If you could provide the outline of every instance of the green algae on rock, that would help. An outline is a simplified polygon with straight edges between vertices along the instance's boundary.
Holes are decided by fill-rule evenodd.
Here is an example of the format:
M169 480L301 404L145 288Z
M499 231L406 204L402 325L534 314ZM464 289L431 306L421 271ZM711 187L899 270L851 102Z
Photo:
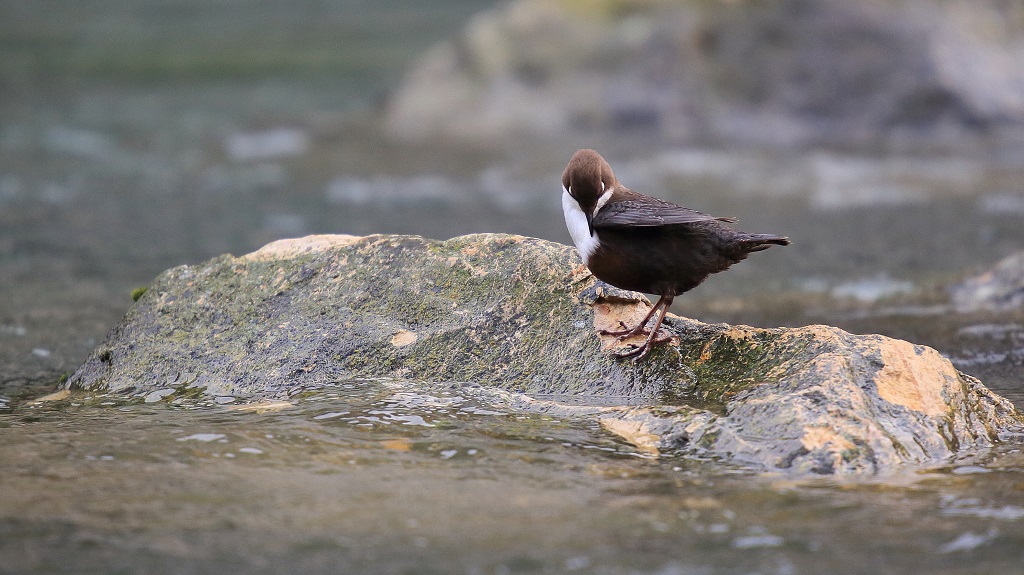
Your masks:
M436 242L413 236L321 236L276 242L243 257L221 256L199 266L182 266L163 273L112 335L74 376L78 387L119 389L188 384L220 395L277 396L351 377L390 377L429 381L472 381L526 393L611 395L656 402L659 386L670 377L669 369L621 363L601 352L601 341L593 335L594 313L579 301L595 283L570 247L515 236L481 235ZM619 305L643 310L647 303L642 295L621 292Z
M651 304L643 295L616 289L595 280L571 247L537 239L499 234L477 234L439 242L409 235L320 236L278 241L244 257L222 256L196 266L183 266L164 271L66 385L71 388L113 391L143 398L158 390L228 396L249 400L285 398L353 377L388 378L414 387L432 382L472 382L494 390L519 407L599 418L604 427L651 451L699 455L767 468L820 473L880 472L899 464L932 462L991 445L1003 434L1019 428L1022 420L1010 403L959 371L932 349L880 336L857 336L824 325L786 330L712 325L670 315L665 327L677 336L639 363L615 359L608 350L630 344L596 332L640 319Z

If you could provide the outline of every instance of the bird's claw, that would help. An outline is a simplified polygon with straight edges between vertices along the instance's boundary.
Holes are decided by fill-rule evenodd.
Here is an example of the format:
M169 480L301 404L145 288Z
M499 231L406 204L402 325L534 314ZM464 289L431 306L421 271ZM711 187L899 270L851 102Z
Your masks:
M620 320L618 324L623 329L614 331L603 329L599 331L600 335L616 336L619 341L622 341L636 335L648 335L649 331L645 329L641 324L633 328L629 328L625 323Z
M650 349L650 345L638 345L632 344L624 349L617 351L614 355L619 358L624 359L632 357L634 362L638 361L649 353Z
M640 360L649 354L654 345L667 342L672 339L672 335L661 335L663 336L653 338L645 342L641 345L631 344L625 348L617 351L613 354L617 357L623 359L632 357L634 363Z

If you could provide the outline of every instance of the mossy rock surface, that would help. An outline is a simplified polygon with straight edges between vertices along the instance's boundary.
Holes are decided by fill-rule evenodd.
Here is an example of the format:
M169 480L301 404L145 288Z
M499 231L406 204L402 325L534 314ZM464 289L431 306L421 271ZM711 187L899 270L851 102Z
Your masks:
M414 236L317 236L276 242L243 257L222 256L196 266L181 266L162 273L66 385L71 388L111 391L146 397L202 392L246 400L287 397L354 377L391 378L414 387L420 382L470 382L492 388L523 407L598 417L606 427L649 450L721 458L767 468L820 473L878 472L903 463L927 463L992 445L1001 434L1019 428L1021 420L1010 403L961 373L932 349L880 336L857 336L824 325L793 329L768 329L706 324L670 315L666 327L678 336L639 363L615 358L609 350L627 344L596 332L640 319L651 304L643 295L616 289L594 280L571 247L517 235L479 234L439 242Z

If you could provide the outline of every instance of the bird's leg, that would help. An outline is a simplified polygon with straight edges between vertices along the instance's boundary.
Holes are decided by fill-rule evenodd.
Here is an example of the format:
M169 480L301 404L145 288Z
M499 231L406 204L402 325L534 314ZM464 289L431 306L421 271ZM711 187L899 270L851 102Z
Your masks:
M662 296L662 300L666 300L665 303L657 317L655 323L643 345L639 346L634 346L628 349L615 353L619 358L634 357L634 361L638 361L647 355L655 344L667 342L671 340L671 336L666 336L658 337L658 333L668 309L672 302L673 297L667 296Z
M630 328L621 321L618 324L624 329L615 331L609 330L600 330L599 334L617 336L619 340L623 340L638 334L645 334L648 332L644 329L647 323L656 312L666 299L666 296L661 296L657 302L652 307L644 318L634 327ZM665 306L666 311L668 306Z

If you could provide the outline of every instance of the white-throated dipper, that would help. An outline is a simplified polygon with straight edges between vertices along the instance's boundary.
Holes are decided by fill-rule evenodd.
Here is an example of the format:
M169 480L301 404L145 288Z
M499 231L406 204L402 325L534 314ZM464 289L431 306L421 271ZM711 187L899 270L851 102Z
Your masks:
M671 339L657 335L673 298L701 284L710 274L719 272L746 258L749 253L763 250L773 245L789 245L789 238L770 234L751 234L734 229L724 224L736 222L730 218L718 218L659 199L631 191L616 179L609 164L593 149L581 149L573 155L562 175L563 192L562 205L567 228L585 264L597 278L618 288L660 295L659 299L639 325L630 328L621 323L622 331L602 331L602 335L615 335L622 339L639 334L649 334L644 343L619 352L618 356L639 359L648 354L653 345ZM657 317L649 333L644 327L657 311Z

